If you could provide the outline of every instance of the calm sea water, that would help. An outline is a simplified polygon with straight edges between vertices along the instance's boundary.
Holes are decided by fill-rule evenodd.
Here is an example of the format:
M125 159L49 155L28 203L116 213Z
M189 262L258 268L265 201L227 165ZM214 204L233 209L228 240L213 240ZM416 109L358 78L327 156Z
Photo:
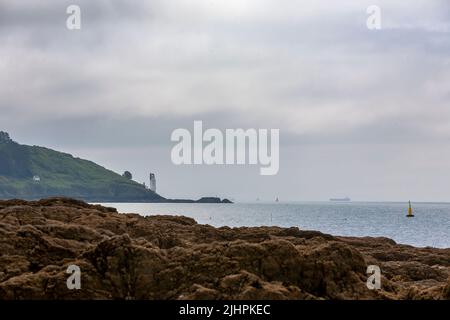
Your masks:
M138 213L145 216L158 214L171 215L182 215L194 218L198 223L211 225L216 227L225 226L235 227L240 226L265 226L269 225L287 227L295 226L301 229L316 230L334 235L351 236L382 236L394 239L397 243L408 244L421 247L428 246L446 248L450 247L450 203L413 203L415 218L406 218L407 204L403 203L376 203L354 202L344 203L322 202L303 202L301 203L260 203L210 204L163 204L141 203L108 203L103 205L117 208L120 213Z

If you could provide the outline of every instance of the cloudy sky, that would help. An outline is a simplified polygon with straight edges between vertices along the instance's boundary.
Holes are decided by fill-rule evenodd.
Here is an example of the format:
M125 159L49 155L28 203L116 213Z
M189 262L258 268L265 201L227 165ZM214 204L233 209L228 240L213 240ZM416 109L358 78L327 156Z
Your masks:
M221 196L243 201L261 200L319 200L348 195L355 200L450 201L450 4L448 0L345 0L341 1L251 0L168 0L134 1L125 0L35 1L0 0L0 127L21 143L47 146L95 161L118 172L130 170L138 182L147 181L148 171L157 172L159 194L169 197ZM177 128L192 129L194 120L203 120L204 126L214 128L280 128L280 172L275 176L259 176L259 166L174 166L170 159L171 148L170 133ZM75 3L81 7L81 30L70 31L66 27L66 7ZM374 4L381 8L382 30L369 30L366 25L367 7Z

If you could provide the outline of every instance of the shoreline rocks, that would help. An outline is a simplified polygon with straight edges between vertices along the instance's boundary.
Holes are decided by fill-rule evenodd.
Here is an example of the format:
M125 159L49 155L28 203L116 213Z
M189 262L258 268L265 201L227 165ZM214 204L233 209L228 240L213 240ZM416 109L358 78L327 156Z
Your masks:
M0 201L0 299L450 299L450 249L422 248L396 244L393 240L385 238L336 237L315 231L301 230L297 228L263 227L218 228L197 224L192 218L177 216L141 216L137 214L120 214L113 209L63 197L30 202L21 200ZM382 271L381 290L369 290L366 285L368 265L378 265ZM81 270L81 290L69 290L65 282L69 276L66 272L68 265L77 265Z

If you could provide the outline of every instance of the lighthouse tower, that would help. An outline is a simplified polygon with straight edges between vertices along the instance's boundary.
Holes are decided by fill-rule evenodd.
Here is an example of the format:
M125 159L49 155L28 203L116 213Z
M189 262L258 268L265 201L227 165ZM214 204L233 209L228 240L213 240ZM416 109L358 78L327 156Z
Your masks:
M154 192L156 192L156 180L155 175L154 173L150 173L149 179L150 179L149 189Z

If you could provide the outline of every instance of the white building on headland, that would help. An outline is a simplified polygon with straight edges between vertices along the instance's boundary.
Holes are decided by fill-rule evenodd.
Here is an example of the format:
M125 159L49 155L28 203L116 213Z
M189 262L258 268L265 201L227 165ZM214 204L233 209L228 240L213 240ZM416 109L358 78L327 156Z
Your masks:
M41 180L39 176L35 175L34 177L33 175L33 181L37 182L41 182L39 181Z
M156 180L155 175L154 173L150 173L150 177L149 175L150 180L149 189L154 192L156 192Z

